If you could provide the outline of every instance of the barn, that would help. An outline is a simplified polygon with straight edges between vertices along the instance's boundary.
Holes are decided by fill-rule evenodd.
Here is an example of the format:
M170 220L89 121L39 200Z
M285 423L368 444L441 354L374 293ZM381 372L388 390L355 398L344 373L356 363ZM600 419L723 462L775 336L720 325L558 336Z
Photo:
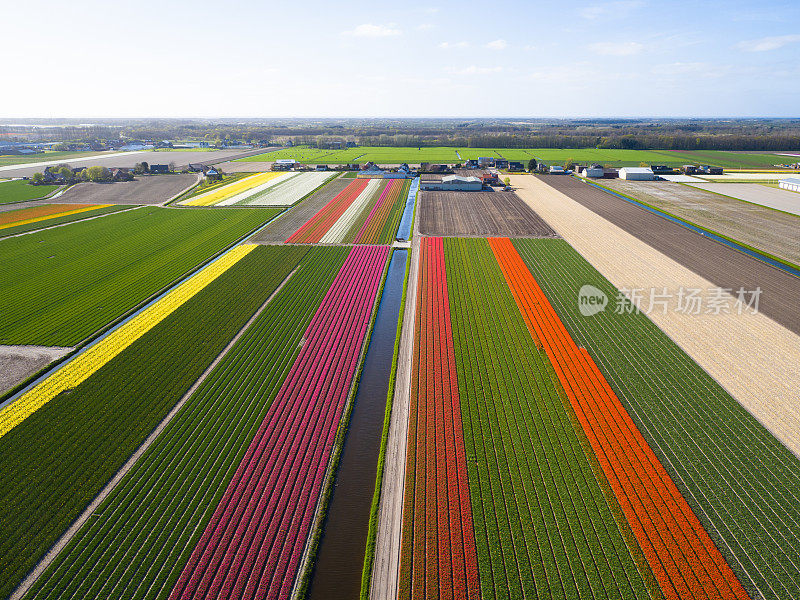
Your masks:
M784 189L789 191L800 192L800 178L787 178L779 181L779 188Z
M472 176L467 177L456 175L448 175L440 179L436 178L426 179L422 179L420 187L422 190L437 191L481 191L483 187L483 183L480 178Z
M644 167L624 167L619 170L619 178L627 180L636 180L647 181L654 180L654 173L650 168Z

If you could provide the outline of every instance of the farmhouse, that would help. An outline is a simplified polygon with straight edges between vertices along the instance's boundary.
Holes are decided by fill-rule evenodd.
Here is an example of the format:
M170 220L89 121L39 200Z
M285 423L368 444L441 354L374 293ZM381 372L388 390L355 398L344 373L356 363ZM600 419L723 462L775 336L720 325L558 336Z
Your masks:
M558 165L554 165L549 167L549 173L552 174L566 174L566 171L563 166Z
M512 161L509 162L508 170L511 171L524 171L524 166L522 162Z
M495 158L493 157L479 157L477 162L479 167L484 167L495 166Z
M666 174L668 175L675 174L675 170L671 167L664 165L650 165L650 168L655 175L662 175Z
M499 169L507 169L509 165L509 161L505 159L497 159L495 162L495 167Z
M149 172L155 174L165 174L169 173L169 166L164 164L150 164L149 167Z
M644 167L624 167L619 170L619 178L627 180L638 180L645 181L654 179L654 173L650 168Z
M435 177L425 178L421 181L420 189L431 191L480 191L483 187L483 183L480 178L471 176L467 177L458 175L447 175L440 179Z
M787 178L779 181L779 188L787 190L796 192L800 192L800 178Z

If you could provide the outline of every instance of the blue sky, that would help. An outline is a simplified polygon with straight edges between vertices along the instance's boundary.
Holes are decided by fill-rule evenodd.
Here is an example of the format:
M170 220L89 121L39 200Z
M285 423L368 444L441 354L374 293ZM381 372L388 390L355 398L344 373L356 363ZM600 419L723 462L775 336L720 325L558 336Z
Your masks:
M3 1L3 82L14 90L0 101L0 117L58 117L518 116L798 116L800 104L800 0L726 1L672 1L628 0L588 2L524 1L400 3L356 2L171 1L160 3L75 1Z

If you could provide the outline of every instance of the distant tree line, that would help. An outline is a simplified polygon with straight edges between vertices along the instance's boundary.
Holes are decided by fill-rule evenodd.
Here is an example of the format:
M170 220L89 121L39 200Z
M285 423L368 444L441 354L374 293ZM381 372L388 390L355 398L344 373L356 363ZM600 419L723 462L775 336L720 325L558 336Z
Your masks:
M306 144L313 147L328 148L352 142L362 146L409 146L414 147L453 146L469 148L531 148L578 148L704 150L800 150L800 119L518 119L350 119L198 120L163 119L107 121L88 127L69 124L45 129L23 124L0 126L1 139L33 142L37 140L94 141L194 140L219 146L234 142L262 145Z

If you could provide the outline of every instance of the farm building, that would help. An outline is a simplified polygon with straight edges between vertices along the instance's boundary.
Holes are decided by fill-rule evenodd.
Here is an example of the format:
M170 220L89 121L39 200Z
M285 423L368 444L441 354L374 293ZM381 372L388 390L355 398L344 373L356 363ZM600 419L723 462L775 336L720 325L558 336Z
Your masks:
M654 174L659 175L664 175L664 174L668 175L675 174L675 169L666 165L650 165L650 169L652 170Z
M603 167L598 165L594 165L592 166L583 168L580 172L581 176L588 178L602 178L605 172Z
M779 188L787 190L796 192L800 192L800 178L787 178L779 181Z
M493 157L479 157L478 160L478 165L479 167L483 167L494 166L495 164L495 158Z
M650 168L644 167L624 167L619 170L619 178L627 180L640 180L645 181L654 179L654 173Z
M504 169L508 168L509 164L509 161L505 159L497 159L495 162L495 167L499 169Z
M713 175L723 175L723 167L717 167L706 165L701 165L698 170L700 172L704 174Z
M431 191L481 191L483 187L483 183L479 177L467 177L456 175L447 175L440 179L436 178L424 179L421 182L420 189Z
M149 169L150 173L157 174L164 174L169 173L169 165L163 164L150 164Z
M549 173L552 174L566 174L566 171L563 166L555 165L549 167Z
M522 162L512 161L509 162L508 170L511 171L524 171L524 166Z
M277 159L274 164L284 166L287 168L292 168L297 164L298 164L296 160L294 159Z

